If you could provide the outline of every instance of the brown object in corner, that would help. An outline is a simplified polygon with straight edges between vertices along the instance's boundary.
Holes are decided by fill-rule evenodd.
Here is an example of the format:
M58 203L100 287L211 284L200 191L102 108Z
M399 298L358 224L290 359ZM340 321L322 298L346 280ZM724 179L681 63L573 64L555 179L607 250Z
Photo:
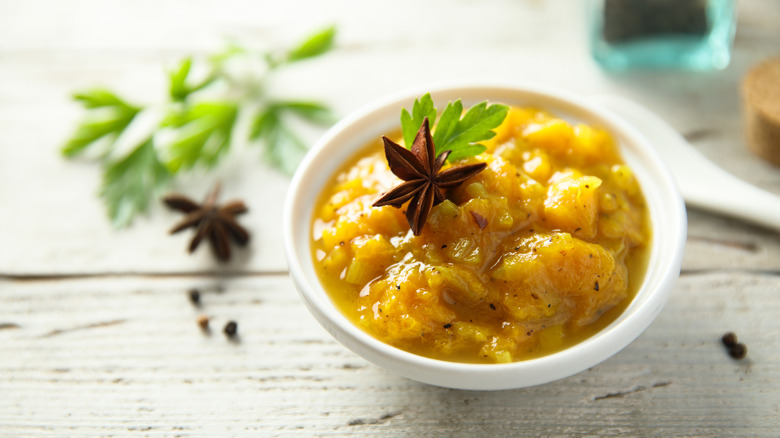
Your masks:
M776 165L780 165L780 56L765 61L752 68L743 80L742 89L743 109L745 130L749 147L758 155Z

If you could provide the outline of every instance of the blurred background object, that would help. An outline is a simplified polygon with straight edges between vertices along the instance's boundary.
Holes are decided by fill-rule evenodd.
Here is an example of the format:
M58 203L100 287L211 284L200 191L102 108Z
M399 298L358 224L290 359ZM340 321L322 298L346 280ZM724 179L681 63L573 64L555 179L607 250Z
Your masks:
M775 57L764 61L751 68L745 77L742 86L744 128L746 135L747 144L753 152L776 165L780 165L780 57Z
M735 0L590 0L591 49L594 57L605 69L620 70L634 67L651 68L680 68L697 70L722 69L727 67L731 58L731 50L736 24Z

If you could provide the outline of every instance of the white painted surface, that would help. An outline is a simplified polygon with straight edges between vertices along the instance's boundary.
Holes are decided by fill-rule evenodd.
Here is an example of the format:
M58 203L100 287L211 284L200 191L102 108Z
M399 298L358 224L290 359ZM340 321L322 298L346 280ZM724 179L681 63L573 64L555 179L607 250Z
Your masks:
M385 94L431 82L484 76L495 79L539 81L586 95L610 93L629 97L653 110L683 134L691 134L695 148L721 167L771 193L780 194L780 171L747 152L740 127L738 83L752 64L778 52L780 3L770 0L742 0L734 60L726 71L709 73L637 72L619 75L602 72L588 56L584 19L579 2L534 0L361 2L349 0L265 2L39 0L0 3L0 435L117 435L140 430L142 435L390 435L394 436L539 435L777 436L780 413L779 234L698 210L689 210L690 229L682 276L666 309L650 328L625 350L593 369L561 381L523 390L492 393L443 390L395 377L349 353L316 324L298 298L287 276L280 238L281 208L289 180L256 162L252 150L235 156L218 170L225 198L244 197L252 212L242 219L253 234L253 245L232 264L216 268L206 250L186 255L187 235L167 237L166 231L178 217L159 206L129 230L112 231L95 196L100 174L92 164L65 161L56 153L81 111L67 99L72 91L100 83L150 103L164 93L162 67L185 53L205 54L218 48L226 36L260 47L293 41L315 27L335 22L341 31L335 53L295 67L274 87L280 95L315 97L329 102L343 115ZM726 330L734 330L749 347L748 361L732 362L718 340ZM194 175L177 187L196 197L204 196L214 178ZM209 288L221 283L224 293L205 293L201 310L188 304L185 291L192 286ZM241 343L229 343L219 331L228 319L238 320ZM202 336L194 321L200 311L213 317L214 334Z

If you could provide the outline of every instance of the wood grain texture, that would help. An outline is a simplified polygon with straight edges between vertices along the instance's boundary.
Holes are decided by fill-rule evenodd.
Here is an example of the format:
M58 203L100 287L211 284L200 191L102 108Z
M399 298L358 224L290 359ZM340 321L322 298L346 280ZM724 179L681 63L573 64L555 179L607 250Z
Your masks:
M217 281L198 278L158 279L152 282L142 277L115 277L84 280L0 282L0 322L16 325L0 331L0 428L4 433L109 434L139 431L149 435L229 434L371 436L389 433L402 436L464 436L479 433L489 436L520 433L527 435L672 435L721 436L725 434L775 436L780 407L780 305L777 300L778 276L715 273L683 276L663 313L643 335L616 356L585 372L554 383L520 390L495 392L461 391L432 387L394 376L350 353L311 319L286 276L231 277ZM733 361L720 343L720 335L732 329L749 348L748 360ZM231 342L220 331L227 320L238 321L240 340ZM201 312L211 317L212 333L203 334L194 321ZM186 291L193 286L203 290L200 309L188 302Z
M689 210L689 234L681 277L667 307L649 329L623 351L593 369L557 382L516 391L478 392L441 389L398 377L362 360L333 340L309 315L287 276L279 227L289 179L259 163L259 152L244 144L211 176L195 172L175 186L193 197L203 197L217 177L223 182L223 199L245 198L251 212L242 219L254 236L251 246L228 265L216 266L205 249L186 255L187 235L165 236L178 216L156 205L129 230L111 230L96 196L100 175L94 164L62 160L57 151L81 113L67 98L72 91L102 83L142 102L156 102L164 92L162 68L184 54L205 55L232 38L258 48L283 46L318 26L336 23L340 31L337 50L329 56L292 67L272 85L275 94L323 99L343 115L389 93L435 81L474 78L534 82L562 87L581 94L617 93L657 111L707 156L735 175L779 195L780 173L744 148L737 84L752 64L778 52L780 1L742 0L733 62L725 71L708 73L638 72L616 75L599 70L588 54L584 10L566 0L414 1L377 2L341 1L181 1L32 0L21 2L0 1L0 436L53 435L258 436L776 436L780 426L780 234L697 210ZM731 360L718 338L731 329L749 346L748 360ZM228 340L221 331L228 320L238 321L238 341ZM192 286L202 290L202 307L193 307L185 295ZM204 335L195 322L200 313L210 316L212 332Z

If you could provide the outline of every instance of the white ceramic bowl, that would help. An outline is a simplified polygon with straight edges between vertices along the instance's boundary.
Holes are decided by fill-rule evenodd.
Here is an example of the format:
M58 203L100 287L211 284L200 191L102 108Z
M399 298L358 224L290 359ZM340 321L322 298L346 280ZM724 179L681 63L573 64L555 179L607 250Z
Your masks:
M326 133L307 155L294 176L284 211L284 237L290 273L307 307L327 331L342 344L373 363L405 377L430 384L453 388L491 390L517 388L541 384L572 375L602 362L626 346L644 331L663 308L679 274L686 235L687 224L684 203L669 171L647 140L615 115L585 99L557 90L526 84L471 83L410 91L375 103L345 118ZM321 285L315 272L310 249L310 229L314 205L322 189L341 165L367 143L398 128L401 108L411 108L414 100L429 90L435 102L442 108L447 102L461 98L465 107L484 101L542 108L564 118L608 129L620 145L624 159L632 168L642 187L649 209L652 225L651 253L644 281L636 296L620 317L592 337L565 350L540 358L506 364L467 364L425 358L393 347L374 338L354 325L338 311Z

